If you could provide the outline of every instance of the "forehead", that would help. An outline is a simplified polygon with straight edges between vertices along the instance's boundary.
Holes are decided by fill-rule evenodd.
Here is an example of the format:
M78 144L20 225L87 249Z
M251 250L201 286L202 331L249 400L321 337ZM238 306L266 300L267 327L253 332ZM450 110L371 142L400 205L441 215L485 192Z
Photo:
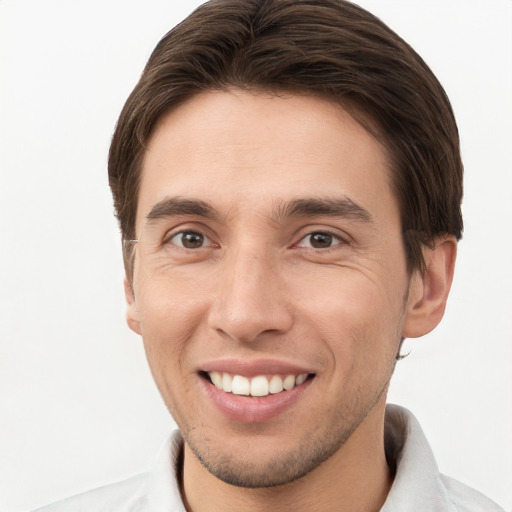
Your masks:
M312 96L255 94L233 91L202 93L169 113L160 120L150 141L143 161L138 212L138 224L155 204L168 196L207 200L221 210L238 211L245 208L262 210L276 204L307 197L344 196L357 203L375 207L380 203L396 208L390 186L387 150L349 114L337 104Z

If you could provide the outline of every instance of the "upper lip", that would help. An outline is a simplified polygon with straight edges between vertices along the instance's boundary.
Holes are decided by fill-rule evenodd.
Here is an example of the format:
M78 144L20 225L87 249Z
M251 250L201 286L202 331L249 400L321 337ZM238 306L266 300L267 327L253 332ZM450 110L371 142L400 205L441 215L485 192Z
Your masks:
M267 359L247 360L228 358L224 358L205 362L200 366L199 371L206 372L210 372L215 371L229 373L233 375L239 375L247 377L252 377L269 374L293 375L308 374L314 373L311 368L289 362L273 359Z

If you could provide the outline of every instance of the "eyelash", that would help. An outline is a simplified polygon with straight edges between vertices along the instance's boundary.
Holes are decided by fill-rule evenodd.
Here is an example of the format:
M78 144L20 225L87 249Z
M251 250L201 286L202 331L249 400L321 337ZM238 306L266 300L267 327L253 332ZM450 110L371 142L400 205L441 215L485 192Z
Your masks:
M203 249L207 247L211 247L215 248L220 246L212 242L210 237L206 235L202 232L198 230L189 229L185 229L177 232L170 233L164 238L163 243L164 246L170 244L185 250L192 250ZM196 248L190 248L184 247L181 243L181 245L176 244L171 241L180 235L184 236L187 234L194 235L198 235L203 238L203 242L207 240L211 242L208 246L201 245L203 246Z
M207 248L219 248L218 244L212 242L211 238L200 230L188 229L169 233L164 239L162 245L166 245L170 244L187 251L194 251ZM328 252L339 246L343 246L349 243L347 239L329 230L324 230L311 231L302 236L299 241L293 244L292 247L297 247L312 251ZM181 235L182 237L188 234L203 237L203 243L209 241L209 244L194 248L183 246L183 237L181 240L181 244L173 243L172 240ZM305 242L308 237L312 237L315 235L320 235L327 236L332 238L332 244L327 247L319 247L305 246L300 244Z
M321 229L309 232L300 239L298 243L294 244L295 247L300 247L300 244L305 241L309 237L316 235L326 235L333 238L332 239L333 244L328 247L321 248L309 247L304 247L305 249L313 251L329 252L331 250L335 250L337 246L341 246L348 245L348 240L340 235L329 230Z

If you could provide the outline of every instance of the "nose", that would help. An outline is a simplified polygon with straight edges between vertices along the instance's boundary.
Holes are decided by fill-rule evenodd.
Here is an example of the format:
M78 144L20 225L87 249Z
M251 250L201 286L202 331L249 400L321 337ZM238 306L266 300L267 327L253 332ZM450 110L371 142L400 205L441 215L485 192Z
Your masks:
M210 327L222 335L236 341L246 343L258 340L264 335L275 335L283 333L290 329L293 319L289 298L285 296L285 291L282 285L282 278L276 265L269 256L261 255L255 255L253 251L240 251L225 263L225 267L220 277L215 299L210 311L209 320Z

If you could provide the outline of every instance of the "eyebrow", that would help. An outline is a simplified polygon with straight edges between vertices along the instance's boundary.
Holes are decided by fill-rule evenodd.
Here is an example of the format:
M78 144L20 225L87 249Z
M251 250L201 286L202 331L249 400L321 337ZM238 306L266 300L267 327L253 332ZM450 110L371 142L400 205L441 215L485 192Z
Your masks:
M365 209L345 196L338 198L301 198L286 202L278 202L274 206L271 218L276 222L280 222L286 218L323 216L338 217L369 223L373 221L371 214ZM179 197L167 197L156 203L145 218L149 224L161 219L182 215L191 215L217 220L221 217L220 213L209 203L204 200L183 198Z
M366 223L371 223L373 219L370 213L364 208L345 196L337 198L305 198L293 200L289 202L275 205L273 219L279 221L285 218L294 217L329 216L330 217L341 217Z
M208 202L196 199L188 199L177 197L166 197L154 205L146 217L149 224L160 219L181 215L193 215L213 219L219 218L220 215L216 209L210 204Z

